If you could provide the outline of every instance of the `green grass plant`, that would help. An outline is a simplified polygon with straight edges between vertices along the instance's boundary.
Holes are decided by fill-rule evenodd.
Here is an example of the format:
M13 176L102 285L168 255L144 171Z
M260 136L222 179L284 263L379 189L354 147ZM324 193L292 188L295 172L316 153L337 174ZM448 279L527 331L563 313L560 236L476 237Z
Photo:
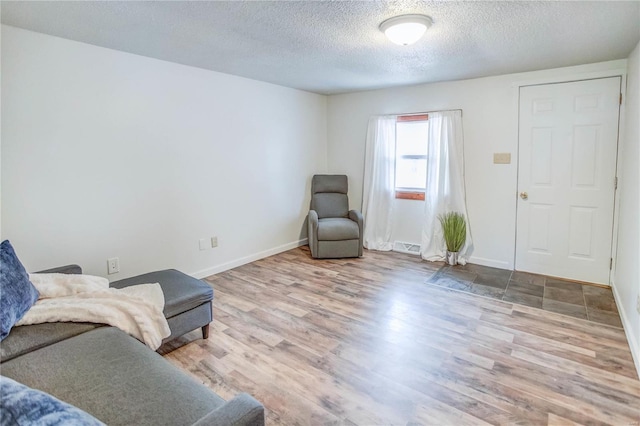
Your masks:
M447 248L448 252L459 252L466 240L466 224L464 216L460 213L456 212L450 212L437 216L440 222L443 230L443 235Z

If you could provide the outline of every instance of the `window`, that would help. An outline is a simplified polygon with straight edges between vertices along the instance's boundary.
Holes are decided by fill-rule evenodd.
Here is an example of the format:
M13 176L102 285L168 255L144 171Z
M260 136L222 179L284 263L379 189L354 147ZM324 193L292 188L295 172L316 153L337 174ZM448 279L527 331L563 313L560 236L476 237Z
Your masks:
M396 153L395 182L396 198L404 199L425 200L427 156L428 122L428 115L413 115L411 116L398 116L396 126Z

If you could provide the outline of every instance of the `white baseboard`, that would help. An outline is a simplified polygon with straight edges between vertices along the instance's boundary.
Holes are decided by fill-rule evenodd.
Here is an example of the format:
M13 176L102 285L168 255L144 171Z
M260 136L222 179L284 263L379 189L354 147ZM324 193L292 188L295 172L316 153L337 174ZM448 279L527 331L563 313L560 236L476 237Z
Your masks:
M513 269L513 265L507 261L501 261L493 259L489 259L471 256L468 261L470 263L475 264L502 269L511 270Z
M632 328L629 318L622 303L619 302L621 298L617 291L617 289L614 281L612 280L611 287L613 291L614 297L623 325L624 330L631 350L632 357L634 361L636 369L636 373L640 379L640 346L636 336L633 335Z
M216 266L189 274L197 279L201 279L248 263L261 259L308 244L308 239L307 238L285 244L240 258Z

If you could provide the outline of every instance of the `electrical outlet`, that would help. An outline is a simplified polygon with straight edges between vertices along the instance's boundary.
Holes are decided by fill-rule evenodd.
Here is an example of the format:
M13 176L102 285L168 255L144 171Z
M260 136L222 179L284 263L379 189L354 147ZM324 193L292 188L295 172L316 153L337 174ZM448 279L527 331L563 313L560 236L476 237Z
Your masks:
M212 237L211 238L211 247L214 248L218 246L218 237L216 236Z
M120 271L119 260L119 258L116 257L107 259L108 273L109 275L117 273Z
M210 243L207 239L199 239L199 249L202 250L206 250L211 248Z

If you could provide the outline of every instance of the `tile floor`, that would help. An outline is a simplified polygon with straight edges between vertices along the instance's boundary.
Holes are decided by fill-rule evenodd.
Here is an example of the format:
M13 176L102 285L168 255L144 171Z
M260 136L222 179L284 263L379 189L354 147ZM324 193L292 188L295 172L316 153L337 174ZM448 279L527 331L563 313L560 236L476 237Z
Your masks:
M522 272L510 271L471 264L453 266L445 265L432 276L427 282L431 284L529 306L617 327L622 327L620 317L610 288L604 288Z

